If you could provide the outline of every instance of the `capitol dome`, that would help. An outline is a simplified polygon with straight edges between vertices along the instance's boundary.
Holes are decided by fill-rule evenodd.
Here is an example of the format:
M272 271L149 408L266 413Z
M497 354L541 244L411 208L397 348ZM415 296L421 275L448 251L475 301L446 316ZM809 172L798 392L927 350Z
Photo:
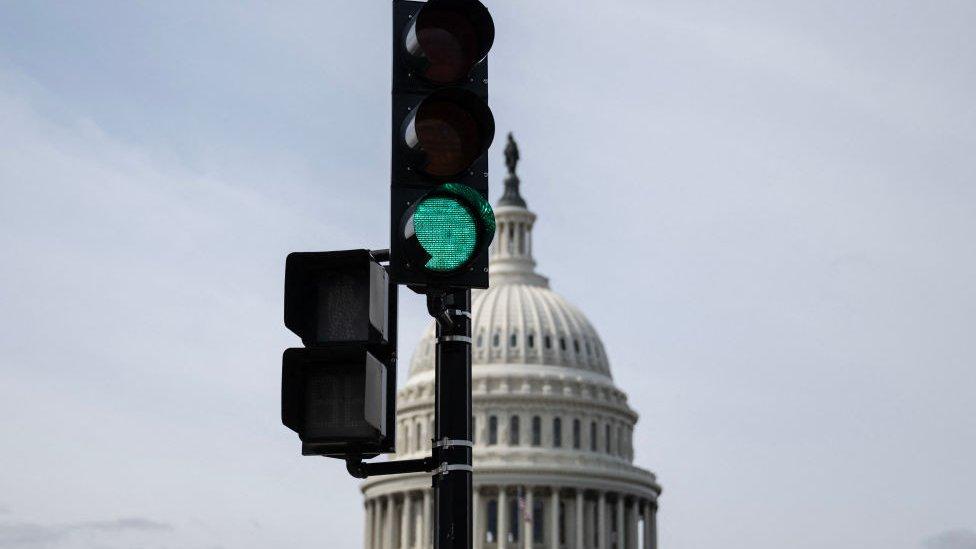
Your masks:
M656 510L661 489L652 473L633 464L633 432L639 415L627 405L627 395L614 385L606 351L596 330L581 311L549 287L549 280L534 269L532 230L536 217L521 196L519 179L514 173L519 154L510 135L506 155L510 169L505 191L495 210L497 229L490 251L490 288L472 293L472 410L475 549L656 549ZM362 486L367 514L365 549L426 549L432 546L432 498L429 473L369 477ZM410 362L409 377L397 396L397 459L419 458L430 454L434 419L434 323L424 333Z
M554 373L572 376L576 375L610 377L609 366L602 343L595 329L581 311L542 283L512 282L494 284L487 290L474 292L472 303L473 318L472 333L473 340L472 363L477 367L495 364L511 365L518 364L562 368ZM425 332L412 359L410 369L410 382L421 383L434 368L434 323Z

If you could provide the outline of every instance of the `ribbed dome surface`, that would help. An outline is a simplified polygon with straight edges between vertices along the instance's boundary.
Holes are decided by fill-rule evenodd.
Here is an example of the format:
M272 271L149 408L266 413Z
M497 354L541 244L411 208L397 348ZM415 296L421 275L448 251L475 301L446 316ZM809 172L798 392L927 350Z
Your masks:
M537 364L581 369L611 377L603 346L595 329L579 309L545 286L519 283L501 283L483 291L474 292L473 301L473 345L472 360L475 367L484 364ZM434 368L434 327L432 323L425 332L413 357L410 370L411 376Z

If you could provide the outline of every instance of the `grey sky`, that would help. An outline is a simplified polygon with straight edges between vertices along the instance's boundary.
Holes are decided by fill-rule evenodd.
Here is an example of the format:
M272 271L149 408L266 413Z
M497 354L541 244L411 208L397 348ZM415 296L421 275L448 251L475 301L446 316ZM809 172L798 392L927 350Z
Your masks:
M529 206L541 215L535 237L540 268L600 329L616 377L639 414L637 460L658 473L665 490L661 505L661 546L670 549L865 549L973 549L976 526L976 397L976 246L976 102L976 4L968 1L682 2L487 2L499 29L491 60L491 104L501 131L514 130L523 152L520 170ZM389 7L387 2L0 2L0 387L0 547L359 547L363 526L357 485L337 462L299 457L296 439L278 421L280 352L296 342L281 324L281 285L286 252L385 246L389 124ZM421 302L404 292L401 355L408 357L425 322ZM73 528L115 523L130 516L162 528ZM41 545L9 541L25 531L56 533ZM503 174L501 146L491 152L495 197Z

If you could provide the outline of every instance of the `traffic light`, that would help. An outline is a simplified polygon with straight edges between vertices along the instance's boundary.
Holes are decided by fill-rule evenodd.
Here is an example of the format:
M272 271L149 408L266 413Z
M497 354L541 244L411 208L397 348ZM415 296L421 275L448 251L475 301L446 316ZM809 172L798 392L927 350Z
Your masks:
M288 349L283 354L281 410L282 423L298 433L304 455L324 455L336 457L369 457L394 451L395 428L397 285L392 283L386 270L368 250L291 253L286 260L284 325L301 338L305 347Z
M494 216L488 201L488 169L487 152L494 135L494 120L487 103L487 55L494 38L494 26L488 10L477 0L431 0L424 2L393 0L393 61L391 179L391 274L396 282L416 287L487 288L487 250L495 231Z

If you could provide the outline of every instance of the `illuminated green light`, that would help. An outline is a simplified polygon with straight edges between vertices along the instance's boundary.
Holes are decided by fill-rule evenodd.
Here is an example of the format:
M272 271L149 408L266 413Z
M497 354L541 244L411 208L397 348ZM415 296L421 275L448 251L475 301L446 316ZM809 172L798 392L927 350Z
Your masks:
M467 262L474 253L478 242L478 225L471 211L454 198L442 196L434 196L422 200L417 206L412 216L415 234L420 244L431 257L425 265L426 270L445 272L455 270Z

